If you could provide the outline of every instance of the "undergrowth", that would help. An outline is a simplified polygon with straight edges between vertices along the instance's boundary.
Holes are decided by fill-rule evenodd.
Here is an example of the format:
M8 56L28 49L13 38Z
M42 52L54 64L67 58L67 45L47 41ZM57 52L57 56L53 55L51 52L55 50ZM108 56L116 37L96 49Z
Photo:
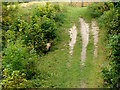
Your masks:
M120 64L119 66L120 62L119 63L120 59L120 55L119 51L120 53L120 47L119 49L120 43L120 37L119 39L120 35L120 9L119 5L120 7L120 2L110 2L112 3L108 2L110 3L102 3L94 4L90 5L88 9L91 16L95 18L97 18L97 21L98 19L100 29L106 30L105 31L106 38L105 36L104 40L105 40L108 53L107 58L106 56L106 60L108 64L104 64L102 69L102 73L104 81L104 85L105 87L114 88L119 88L120 86L120 79L119 75L120 76L119 70Z
M63 22L64 15L63 13L65 9L63 9L63 7L57 4L52 4L46 3L46 5L32 6L30 7L32 8L24 8L16 6L14 8L11 4L9 8L6 6L10 4L8 3L3 3L2 8L3 9L2 16L2 56L3 54L2 61L2 79L3 77L2 84L1 82L3 88L29 88L44 87L45 83L44 81L50 77L51 77L51 74L47 72L43 69L38 69L38 66L40 62L41 64L41 60L40 56L45 55L46 49L46 44L52 41L55 45L59 38L59 37L57 33L57 28L61 26ZM38 85L36 83L30 82L33 81L37 81ZM48 87L51 87L50 83L49 85L48 83Z

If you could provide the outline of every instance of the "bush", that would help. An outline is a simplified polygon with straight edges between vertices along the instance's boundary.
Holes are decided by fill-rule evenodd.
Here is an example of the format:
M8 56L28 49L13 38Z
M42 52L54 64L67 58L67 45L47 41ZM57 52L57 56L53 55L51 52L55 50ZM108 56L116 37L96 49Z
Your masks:
M3 34L3 49L6 46L8 38L9 35L6 33L12 34L14 32L15 39L12 38L14 37L9 37L9 39L13 39L13 41L18 40L16 39L21 38L27 46L31 46L33 48L37 51L37 53L44 51L45 51L45 49L46 43L47 43L53 40L56 36L55 31L57 30L55 20L54 21L56 11L55 10L51 5L47 4L44 6L40 6L33 8L33 11L30 16L29 20L25 21L26 20L22 20L22 16L19 16L19 14L16 18L15 16L16 15L10 16L8 15L10 14L4 15L3 13L3 31L4 29ZM5 10L10 12L12 10L5 9ZM13 17L15 17L13 20L13 22L10 22ZM6 18L8 17L8 19L6 22ZM6 36L7 34L7 38Z
M64 12L66 12L66 7L64 5L64 7L58 3L57 3L53 5L53 9L54 7L56 11L55 18L54 18L57 25L58 26L59 26L63 25L64 21L64 16L65 18Z
M107 28L106 29L106 30L108 34L114 34L112 35L120 33L119 27L120 28L119 26L120 24L119 16L120 17L118 10L117 10L113 8L113 9L110 10L106 12L104 12L104 14L98 19L101 25Z
M6 65L12 64L13 71L14 70L21 70L24 66L24 62L28 55L27 50L24 46L25 45L22 45L20 41L16 41L15 45L13 42L8 41L7 48L5 48L3 52L4 56L3 57L3 65L8 66Z
M100 17L105 11L109 10L109 7L105 4L107 3L98 3L96 4L94 3L88 6L88 12L93 18Z
M39 71L36 65L39 63L37 63L38 57L36 54L36 51L34 49L30 51L29 57L25 62L24 74L25 72L26 74L26 79L29 80L33 78L36 78L39 73L40 73L40 69Z
M57 12L61 12L62 10L61 6L58 4L54 4L53 7Z
M94 4L90 6L89 5L89 9L90 11L92 16L94 17L98 17L99 25L100 27L104 27L106 31L106 36L109 42L107 43L109 47L109 55L107 57L108 62L108 66L104 66L103 64L103 70L102 70L104 82L105 82L105 87L115 88L119 88L120 86L120 71L119 73L120 67L120 52L119 54L120 50L120 7L119 9L120 2L114 2L112 3L105 3L101 6L100 4ZM107 5L107 9L106 7ZM103 8L104 7L106 8Z
M102 69L103 77L105 84L106 87L115 88L119 88L120 86L120 70L119 72L120 68L120 52L119 54L120 50L120 9L119 5L120 7L120 2L113 2L111 3L102 3L101 5L99 4L93 4L88 7L88 9L90 13L91 16L92 14L92 17L98 17L99 25L101 27L104 27L106 32L106 36L109 42L107 43L109 47L109 55L107 57L108 62L108 66L104 66L103 64L103 71ZM100 28L102 29L104 28Z
M45 49L46 43L50 42L52 40L56 37L55 32L57 30L56 27L55 22L56 21L52 20L45 15L44 16L39 18L36 16L32 16L31 19L30 26L28 30L26 30L24 34L23 33L25 40L25 42L28 46L30 43L30 45L32 44L34 48L35 48L37 52L44 51Z
M4 5L2 6L2 49L5 48L7 44L7 38L5 37L6 31L8 31L8 30L11 31L10 26L13 24L14 21L15 21L15 17L17 17L17 12L18 12L19 8L16 6L16 7L12 7L11 5L8 9L7 6L4 6ZM13 32L10 32L13 33ZM12 31L13 31L13 30ZM13 35L12 36L13 36Z
M26 45L23 45L21 40L17 40L15 43L15 45L11 40L11 42L9 41L7 45L7 49L6 47L3 52L3 57L2 64L3 68L7 68L9 66L13 71L15 70L19 70L24 73L26 74L26 79L31 79L36 73L37 75L37 71L38 71L36 66L37 62L36 60L37 60L36 52L35 50L31 50L29 55L28 49L24 46Z
M47 87L54 87L51 84L50 86L47 84L52 82L50 82L46 83L48 79L50 77L49 73L45 73L47 72L43 70L38 70L37 65L40 61L39 55L45 51L46 43L48 43L54 40L55 40L56 36L57 27L56 23L62 23L63 16L62 11L60 7L58 7L57 6L58 10L55 10L56 7L54 7L48 3L44 6L41 6L33 7L26 12L27 13L23 13L23 11L17 7L12 7L11 5L8 9L7 6L1 6L3 7L2 18L2 45L3 49L2 66L3 72L2 70L4 81L2 81L3 83L3 87L7 88L10 87L14 87L18 88L20 87L24 87L24 82L26 82L25 79L28 81L27 83L29 83L33 85L33 87L44 87L44 85L47 85ZM24 76L20 73L24 73L25 74L25 78L21 78ZM29 81L33 80L34 82L34 78L36 83L29 82ZM10 78L14 78L15 77L14 81L13 79L11 80ZM39 79L38 81L35 79ZM27 9L26 7L25 11ZM5 76L6 74L6 77L4 77Z
M63 25L64 21L64 14L60 12L58 12L57 14L56 12L55 21L58 26L59 26Z
M2 81L1 85L2 83L2 88L24 88L26 84L25 84L27 80L25 78L25 74L20 72L21 71L12 71L12 73L10 72L10 68L7 68L3 70L2 75L3 78Z
M56 12L52 5L51 5L48 3L47 2L45 6L39 6L35 8L33 13L32 16L36 16L35 15L39 17L43 17L45 14L47 18L54 19Z
M120 67L120 56L119 58L120 54L119 51L120 53L120 34L118 35L114 35L110 40L109 45L110 53L108 57L110 58L108 58L109 66L105 67L107 66L104 66L103 71L102 69L105 84L107 87L114 88L119 88L120 86L120 71L119 73Z

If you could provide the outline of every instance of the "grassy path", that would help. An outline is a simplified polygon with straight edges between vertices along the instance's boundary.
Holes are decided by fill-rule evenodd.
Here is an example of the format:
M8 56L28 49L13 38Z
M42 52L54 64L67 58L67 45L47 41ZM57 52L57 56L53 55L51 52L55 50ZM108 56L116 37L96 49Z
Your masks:
M79 7L68 7L68 10L65 14L64 25L63 25L59 28L57 33L61 34L60 35L60 39L59 41L48 54L40 58L40 62L39 69L45 73L51 73L49 78L44 82L46 88L48 84L50 87L61 88L79 88L81 87L86 88L88 87L93 88L102 87L102 81L100 78L100 74L98 73L100 70L99 64L100 65L101 65L103 61L102 61L104 58L103 52L100 48L102 47L101 40L101 38L100 39L98 43L98 57L96 58L93 57L94 53L94 49L93 36L91 31L89 37L89 42L87 48L86 56L87 56L85 63L85 67L81 66L81 53L82 41L80 31L80 25L79 18L82 17L88 22L90 23L91 17L87 14L86 7L81 8ZM73 50L73 54L72 57L69 53L69 41L70 43L69 29L75 24L77 28L77 38L76 43ZM102 34L100 34L99 37L101 37L100 35ZM103 56L102 58L100 57ZM48 77L47 75L46 77Z

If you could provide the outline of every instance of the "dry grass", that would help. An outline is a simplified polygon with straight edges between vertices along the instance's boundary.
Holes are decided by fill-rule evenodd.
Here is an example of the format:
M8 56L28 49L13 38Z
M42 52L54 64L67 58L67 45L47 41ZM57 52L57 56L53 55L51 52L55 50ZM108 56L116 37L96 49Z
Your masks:
M22 8L29 7L30 7L34 5L34 6L39 5L45 5L47 3L44 1L32 1L34 2L24 3L18 4L19 7L24 7ZM16 5L12 5L14 7L16 7ZM7 6L9 9L10 5Z

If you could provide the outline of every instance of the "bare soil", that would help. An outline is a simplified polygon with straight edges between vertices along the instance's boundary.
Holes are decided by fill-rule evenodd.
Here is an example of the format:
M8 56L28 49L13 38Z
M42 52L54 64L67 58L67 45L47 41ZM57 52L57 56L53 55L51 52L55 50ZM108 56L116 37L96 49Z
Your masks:
M94 42L94 48L95 46L94 51L94 57L97 57L97 49L98 45L97 47L98 39L98 31L99 29L95 20L92 20L92 29L91 30L93 34Z
M84 63L86 58L86 48L88 44L89 40L89 24L87 22L86 24L83 18L79 18L80 23L81 25L80 24L81 28L80 30L81 30L82 43L82 47L81 58L81 63L84 67Z
M77 34L77 29L75 25L75 23L71 29L70 27L70 32L69 30L71 40L69 44L70 48L70 53L69 51L70 55L72 55L74 46L76 42Z

